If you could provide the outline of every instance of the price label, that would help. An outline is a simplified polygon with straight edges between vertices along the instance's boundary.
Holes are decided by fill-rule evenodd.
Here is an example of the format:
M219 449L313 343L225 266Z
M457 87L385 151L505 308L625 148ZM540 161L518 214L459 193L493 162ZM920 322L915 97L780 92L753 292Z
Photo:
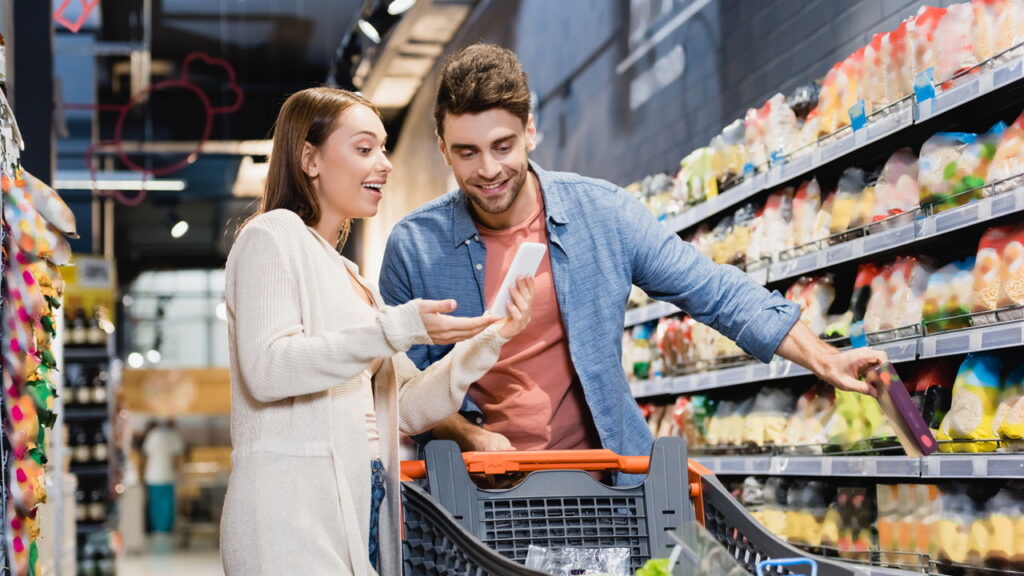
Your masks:
M992 349L1019 345L1022 341L1021 325L1016 325L1008 328L992 328L988 329L982 334L981 343L983 349Z
M978 96L980 92L980 83L978 79L974 78L962 85L952 89L940 95L936 99L937 103L935 107L935 113L940 112L957 106Z
M837 141L823 150L821 154L822 162L828 162L845 154L852 150L854 145L854 138L852 134Z
M830 248L826 253L826 261L828 265L848 260L854 257L854 242L850 241Z
M952 354L965 353L970 351L970 338L968 334L946 336L944 337L940 336L935 338L934 347L935 355L948 355Z
M991 211L993 216L1002 215L1016 211L1017 199L1015 193L1007 193L994 197L991 201L992 206Z
M782 166L781 177L782 180L788 180L807 172L811 167L812 161L812 157L809 153L795 159L788 163Z
M990 457L987 463L987 468L986 472L988 477L1015 478L1019 478L1024 477L1024 456L1002 456L998 457Z
M935 217L935 229L937 233L942 233L969 225L978 221L979 212L977 204L972 205L942 213Z
M993 76L993 86L996 88L1003 86L1022 77L1022 73L1024 73L1024 60L1019 59L1014 62L995 70Z
M879 234L874 234L869 236L864 239L864 251L867 253L875 253L908 243L914 239L914 232L915 228L913 224L908 224L895 229L889 230Z

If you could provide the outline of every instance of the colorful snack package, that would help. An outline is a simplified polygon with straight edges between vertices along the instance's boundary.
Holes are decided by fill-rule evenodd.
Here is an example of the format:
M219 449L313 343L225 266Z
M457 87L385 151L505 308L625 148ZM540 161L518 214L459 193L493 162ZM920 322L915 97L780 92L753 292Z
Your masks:
M819 239L814 232L815 223L821 206L821 190L816 178L801 183L793 199L792 236L792 246L800 247Z
M971 319L961 317L970 313L971 290L973 286L973 270L976 260L972 257L962 261L950 263L932 274L928 282L922 316L926 333L969 327Z
M1000 0L971 0L971 6L973 13L972 45L976 61L983 62L991 58L1000 51L997 46L997 5Z
M840 127L839 113L841 102L840 90L839 86L842 62L837 62L824 77L820 90L817 109L818 129L818 136L830 134Z
M850 124L849 110L857 103L859 96L858 86L863 66L865 48L862 47L846 58L841 64L837 81L838 94L837 129L842 128Z
M895 102L913 93L914 71L914 58L912 46L908 31L911 26L911 22L903 21L895 30L882 37L882 53L883 65L887 75L885 84L887 102Z
M876 198L875 206L872 215L872 221L882 220L891 216L912 211L918 206L920 197L920 187L918 183L918 164L917 159L910 148L902 148L893 153L887 161L875 186Z
M929 68L937 67L936 44L936 31L940 22L946 13L946 9L932 6L922 6L908 26L908 35L910 42L914 65L911 80ZM935 81L941 82L947 79L938 75L936 69Z
M936 63L935 79L940 82L944 82L962 70L973 66L978 63L973 46L973 35L974 11L969 3L959 3L948 6L936 29L934 37L936 41L935 53Z
M783 94L778 93L767 101L765 105L767 126L765 147L770 158L777 158L787 155L795 149L794 145L798 132L798 119Z
M887 276L890 309L890 313L885 316L881 326L883 330L917 326L921 321L924 304L924 298L929 278L933 272L933 268L919 258L909 257L901 257L894 262L891 271Z
M1013 226L1005 226L996 228L989 228L980 239L973 276L972 293L970 303L970 310L973 315L972 320L975 325L983 325L998 322L995 311L999 308L999 296L1005 274L1005 269L1003 263L1003 254L1012 236Z
M1019 0L998 0L996 6L996 49L998 53L1015 48L1010 54L1017 55L1020 51L1020 46L1024 41L1024 3Z
M977 135L969 133L938 133L930 137L922 146L919 161L920 205L933 204L936 212L955 206L955 204L948 204L950 197L954 195L957 181L958 162L967 146L977 139Z
M870 333L881 332L886 322L885 318L891 309L891 295L889 289L888 277L892 271L892 266L890 262L877 271L870 280L869 291L869 298L866 305L863 319L865 332Z
M986 440L994 437L992 425L996 412L1001 383L1000 377L1003 366L1001 358L993 354L969 354L961 366L954 385L951 407L943 422L944 427L948 421L949 436L955 440ZM990 452L996 449L996 442L955 443L954 452Z
M889 33L880 33L872 36L870 43L864 49L860 80L858 84L859 96L865 103L865 113L870 114L886 106L889 102L886 98L886 89L885 84L889 76L886 66L887 62L883 55L884 50L883 45L884 39Z
M798 399L795 409L786 424L785 431L781 444L788 446L795 447L798 453L820 453L824 440L822 436L825 426L832 414L834 395L831 390L820 385L811 388Z
M839 234L855 227L861 220L861 201L866 185L866 175L864 171L855 167L845 169L839 180L835 199L832 208L830 231L832 235Z
M822 335L827 327L827 312L835 299L835 290L831 276L829 276L809 278L805 277L800 278L786 291L786 298L799 304L801 309L800 319L816 334Z
M758 109L751 108L747 110L744 119L744 142L748 155L748 162L755 168L765 165L768 159L768 152L765 145L767 128L764 122L764 117L760 114Z
M935 532L933 538L936 543L937 557L942 561L962 564L966 562L970 527L974 519L975 513L974 503L967 494L950 492L942 495L940 505L939 519L934 525Z
M815 221L814 228L812 233L815 239L823 239L830 235L832 211L835 200L836 192L833 190L824 196L818 215Z
M993 158L989 166L986 181L990 183L999 182L1019 175L1024 173L1024 112L1002 133Z

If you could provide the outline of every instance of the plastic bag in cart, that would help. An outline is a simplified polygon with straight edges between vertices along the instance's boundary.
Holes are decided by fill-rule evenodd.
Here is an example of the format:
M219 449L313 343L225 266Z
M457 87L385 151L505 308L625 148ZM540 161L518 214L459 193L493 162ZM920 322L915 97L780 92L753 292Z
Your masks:
M551 549L530 545L525 563L526 567L556 576L630 576L630 548L591 548L569 547L558 549Z

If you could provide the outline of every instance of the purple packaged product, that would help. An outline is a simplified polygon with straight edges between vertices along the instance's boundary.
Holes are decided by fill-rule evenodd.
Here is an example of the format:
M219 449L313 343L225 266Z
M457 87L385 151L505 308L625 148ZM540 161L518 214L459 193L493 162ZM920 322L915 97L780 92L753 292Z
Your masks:
M937 450L937 443L918 409L914 404L901 379L891 363L886 362L868 371L867 380L879 390L879 402L886 416L891 422L904 449L908 456L918 457L930 454Z

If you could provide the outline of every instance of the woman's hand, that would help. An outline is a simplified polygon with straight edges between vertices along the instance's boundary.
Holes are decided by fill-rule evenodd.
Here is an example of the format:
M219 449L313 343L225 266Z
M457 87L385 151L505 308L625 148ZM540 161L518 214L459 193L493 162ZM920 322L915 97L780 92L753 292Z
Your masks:
M507 305L507 315L502 321L498 330L499 335L506 339L510 339L519 334L530 323L532 306L534 299L534 281L532 277L519 276L510 290L510 299Z
M435 345L442 345L453 344L473 337L501 318L490 315L486 315L474 318L463 318L448 315L455 310L457 305L455 300L450 299L441 301L431 300L422 300L418 306L423 324L428 334Z

